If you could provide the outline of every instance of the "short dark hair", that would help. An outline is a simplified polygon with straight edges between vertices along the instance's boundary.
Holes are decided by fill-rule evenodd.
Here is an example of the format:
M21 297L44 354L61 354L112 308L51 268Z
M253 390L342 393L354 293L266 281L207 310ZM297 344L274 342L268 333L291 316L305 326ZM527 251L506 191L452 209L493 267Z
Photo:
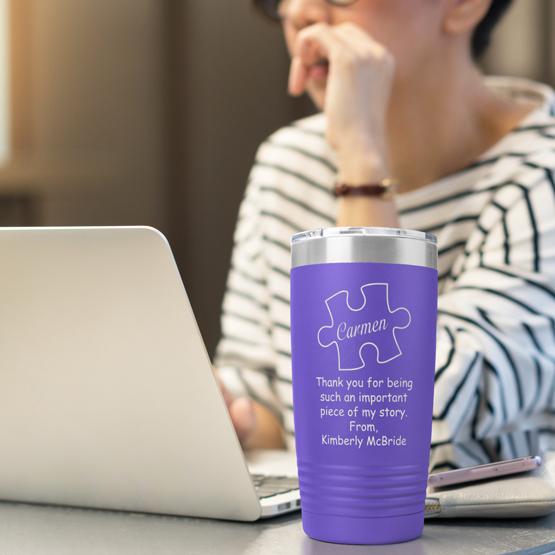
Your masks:
M513 0L492 0L489 10L473 32L471 47L472 56L476 60L481 57L488 47L491 41L491 36L495 27L511 5Z

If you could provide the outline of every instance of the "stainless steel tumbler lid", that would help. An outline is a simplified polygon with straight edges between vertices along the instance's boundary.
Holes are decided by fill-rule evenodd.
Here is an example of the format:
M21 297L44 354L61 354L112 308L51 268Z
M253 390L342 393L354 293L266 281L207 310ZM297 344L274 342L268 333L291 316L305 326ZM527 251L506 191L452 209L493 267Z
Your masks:
M291 243L295 243L299 241L315 238L351 235L356 236L364 235L365 236L387 236L404 237L429 241L437 245L437 239L435 235L431 233L415 230L398 228L376 227L330 227L328 228L321 228L295 233L291 239Z
M330 227L304 231L296 233L291 237L292 257L292 267L310 264L341 262L376 262L406 264L425 266L437 269L437 237L431 233L415 230L396 228L374 227Z

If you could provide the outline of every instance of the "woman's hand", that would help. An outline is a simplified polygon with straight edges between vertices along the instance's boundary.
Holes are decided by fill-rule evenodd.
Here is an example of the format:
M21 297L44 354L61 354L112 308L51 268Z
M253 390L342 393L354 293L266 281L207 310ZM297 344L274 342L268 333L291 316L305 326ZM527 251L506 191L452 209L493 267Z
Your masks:
M394 73L394 60L391 54L359 27L349 22L333 26L318 22L298 32L294 48L289 77L289 92L294 95L301 95L308 86L311 76L320 74L327 69L328 73L324 104L324 108L327 118L327 138L338 157L338 179L355 185L388 177L387 161L386 119Z
M239 440L242 446L245 450L258 448L270 448L279 449L285 447L280 424L274 414L264 407L247 396L235 397L227 390L216 371L215 376L224 398L226 405Z
M246 397L237 398L232 396L223 383L216 372L216 378L235 429L239 440L243 446L247 442L254 432L256 422L256 418L252 400Z

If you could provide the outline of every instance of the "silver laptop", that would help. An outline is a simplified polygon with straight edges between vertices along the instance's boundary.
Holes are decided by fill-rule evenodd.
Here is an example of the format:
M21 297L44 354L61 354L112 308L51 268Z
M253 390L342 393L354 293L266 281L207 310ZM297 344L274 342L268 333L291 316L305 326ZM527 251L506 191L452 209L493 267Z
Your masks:
M212 371L212 367L168 243L161 233L150 227L107 227L99 228L0 228L0 446L0 499L7 500L251 521L295 510L300 506L298 485L292 471L269 477L258 459L256 476L251 475Z

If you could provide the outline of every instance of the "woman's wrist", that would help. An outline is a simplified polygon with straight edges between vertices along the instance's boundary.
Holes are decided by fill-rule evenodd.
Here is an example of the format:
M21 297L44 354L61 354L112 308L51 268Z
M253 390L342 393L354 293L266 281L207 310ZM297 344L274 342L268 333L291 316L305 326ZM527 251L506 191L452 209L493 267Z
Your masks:
M372 150L363 150L359 151L351 150L345 154L338 154L338 169L337 182L352 185L360 185L375 182L379 182L390 177L385 157Z
M338 196L336 225L340 227L361 226L398 227L399 223L396 207L392 197L370 196L347 196ZM379 183L390 177L384 158L374 152L367 152L363 155L352 155L342 159L338 171L337 181L351 186L363 185L373 183Z
M386 196L346 195L338 197L336 225L340 227L359 226L399 227L397 210L393 199L390 195ZM337 153L338 165L337 183L353 186L372 184L378 184L391 177L385 155L380 154L383 149L368 146L352 149Z
M336 223L337 227L352 227L365 226L386 227L400 227L395 203L393 199L384 199L379 197L357 196L346 196L344 197L338 197Z

